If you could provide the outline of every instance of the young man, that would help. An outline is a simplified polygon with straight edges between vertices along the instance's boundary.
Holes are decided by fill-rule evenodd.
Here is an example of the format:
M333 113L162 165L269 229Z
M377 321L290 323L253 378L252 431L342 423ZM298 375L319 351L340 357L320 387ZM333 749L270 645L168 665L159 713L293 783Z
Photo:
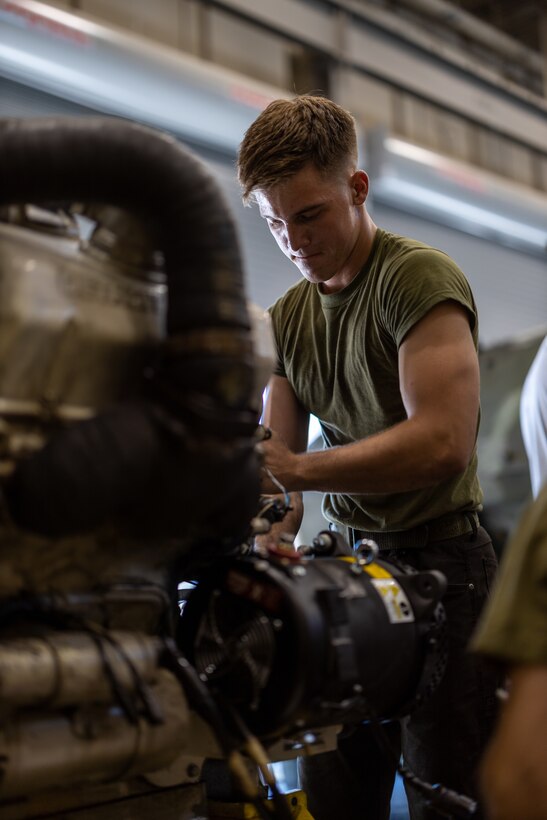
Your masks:
M344 109L323 98L305 96L272 102L246 132L239 154L239 175L245 202L253 197L281 250L298 268L304 277L271 308L278 361L268 389L264 420L274 433L263 445L266 468L291 493L294 511L277 529L297 533L302 513L301 491L324 492L324 516L352 542L363 537L373 538L386 555L421 569L438 568L448 577L446 600L450 649L448 671L434 698L399 726L391 726L394 744L401 744L407 764L422 778L471 795L475 794L475 768L493 719L495 682L478 660L467 655L466 646L497 564L488 534L479 526L477 514L481 501L475 446L479 419L479 377L477 353L477 313L469 285L453 261L438 250L377 228L366 209L369 179L358 167L355 121ZM342 734L337 752L308 758L302 762L303 783L315 820L382 820L389 817L389 801L395 774L364 726ZM305 452L309 413L320 419L325 447L319 452ZM414 790L408 789L412 820L433 817ZM264 492L276 493L279 487L265 478Z

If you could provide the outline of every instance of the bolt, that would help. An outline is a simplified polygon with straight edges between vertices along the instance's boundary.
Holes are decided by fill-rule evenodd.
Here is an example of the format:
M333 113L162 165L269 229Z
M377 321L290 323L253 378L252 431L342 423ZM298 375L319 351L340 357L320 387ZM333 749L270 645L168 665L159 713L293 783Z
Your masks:
M294 576L297 576L302 577L306 575L306 569L302 566L297 565L293 567L292 572Z
M264 534L269 532L271 528L271 523L266 519L258 516L251 519L250 526L252 531L254 535L260 534Z

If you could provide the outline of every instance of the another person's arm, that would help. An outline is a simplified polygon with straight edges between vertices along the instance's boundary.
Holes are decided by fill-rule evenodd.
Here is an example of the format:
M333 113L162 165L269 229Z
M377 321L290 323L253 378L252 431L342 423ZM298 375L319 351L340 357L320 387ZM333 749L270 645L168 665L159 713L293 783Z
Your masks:
M455 302L443 302L432 309L411 329L401 344L399 352L399 375L401 396L407 413L407 419L385 431L351 444L305 454L302 444L295 440L289 441L278 425L283 422L278 414L271 421L271 427L282 434L282 438L275 436L264 444L267 465L280 482L290 490L307 490L358 494L363 493L393 493L431 486L464 470L471 459L476 439L479 409L479 367L466 310Z
M547 816L547 665L517 665L510 671L510 691L508 699L503 707L497 728L481 764L481 787L489 820L544 820Z
M472 642L472 649L495 660L508 669L510 682L508 699L503 705L496 730L481 764L481 787L490 820L544 820L547 815L547 485L533 504L524 511L516 530L505 550L493 592Z

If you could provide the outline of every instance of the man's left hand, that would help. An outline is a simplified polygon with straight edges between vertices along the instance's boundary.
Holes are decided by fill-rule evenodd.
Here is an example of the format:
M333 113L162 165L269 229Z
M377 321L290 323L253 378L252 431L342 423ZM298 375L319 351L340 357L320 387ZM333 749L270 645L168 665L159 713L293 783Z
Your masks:
M270 437L265 439L256 447L263 458L262 483L262 493L267 494L276 494L284 490L291 491L291 485L295 472L298 456L290 450L283 438L276 431L271 431ZM272 480L272 476L278 483Z

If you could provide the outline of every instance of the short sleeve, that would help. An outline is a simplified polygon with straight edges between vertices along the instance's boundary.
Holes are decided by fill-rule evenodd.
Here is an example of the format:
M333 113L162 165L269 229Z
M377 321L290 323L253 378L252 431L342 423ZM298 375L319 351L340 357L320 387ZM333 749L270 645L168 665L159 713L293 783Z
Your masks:
M384 326L398 347L412 327L419 321L435 306L445 301L454 301L463 306L468 313L471 328L476 343L477 339L477 311L469 284L465 276L455 263L446 254L431 248L419 248L408 249L402 258L398 259L388 267L382 281L381 303Z
M275 360L272 372L274 375L281 376L286 378L286 371L281 349L281 336L280 332L281 312L281 303L279 299L274 305L269 308L268 311L272 320L272 326L275 354Z

